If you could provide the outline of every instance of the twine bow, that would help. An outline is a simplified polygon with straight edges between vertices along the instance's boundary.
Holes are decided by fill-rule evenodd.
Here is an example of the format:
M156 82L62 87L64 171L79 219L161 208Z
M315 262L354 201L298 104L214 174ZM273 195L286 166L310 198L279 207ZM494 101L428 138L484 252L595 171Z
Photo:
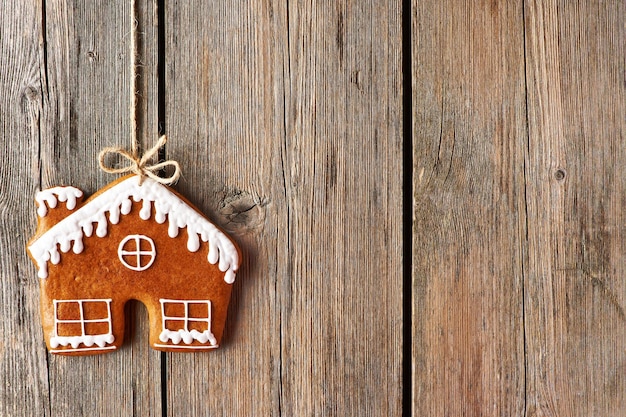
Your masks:
M150 149L140 158L139 157L135 143L131 152L123 148L119 147L108 147L103 149L99 154L99 164L101 169L106 172L114 174L125 173L134 173L140 176L139 184L141 185L145 178L148 177L157 182L162 184L169 185L175 182L179 179L181 172L178 162L169 160L152 165L148 165L148 161L156 154L160 148L164 146L167 141L167 137L163 134L159 139L155 145ZM130 161L129 165L118 168L106 166L105 159L108 154L116 154ZM168 177L159 177L156 172L167 166L173 166L175 170L173 174Z

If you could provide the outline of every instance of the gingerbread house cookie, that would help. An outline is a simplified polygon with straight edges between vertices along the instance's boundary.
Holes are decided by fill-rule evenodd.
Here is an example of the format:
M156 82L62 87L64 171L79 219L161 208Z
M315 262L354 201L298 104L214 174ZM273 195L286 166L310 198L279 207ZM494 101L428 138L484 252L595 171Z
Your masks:
M138 300L147 307L150 323L150 343L153 348L165 351L197 351L217 348L223 333L232 286L240 263L240 253L235 243L180 195L166 186L147 178L140 182L139 176L129 175L111 183L87 200L83 200L83 193L74 187L56 187L39 192L36 198L39 223L37 232L28 245L29 254L37 266L41 284L41 312L45 340L50 352L67 355L98 354L118 349L123 344L125 325L124 306L130 300Z

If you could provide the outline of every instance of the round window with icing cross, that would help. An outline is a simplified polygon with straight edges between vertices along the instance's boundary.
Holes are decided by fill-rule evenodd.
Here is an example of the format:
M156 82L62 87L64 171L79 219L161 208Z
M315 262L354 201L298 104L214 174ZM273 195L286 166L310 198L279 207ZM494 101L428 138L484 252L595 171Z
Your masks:
M120 242L118 249L118 256L121 263L129 269L136 271L143 271L149 268L153 263L156 257L156 250L154 242L151 238L143 235L129 235Z

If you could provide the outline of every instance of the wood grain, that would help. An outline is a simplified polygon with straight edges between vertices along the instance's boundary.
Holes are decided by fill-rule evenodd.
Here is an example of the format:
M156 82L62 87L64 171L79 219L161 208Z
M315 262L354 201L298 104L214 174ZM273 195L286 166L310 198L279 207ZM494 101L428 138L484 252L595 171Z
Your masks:
M179 160L186 169L178 188L238 240L246 258L236 281L224 345L217 351L201 355L167 355L168 415L184 408L194 415L400 415L401 305L401 212L400 13L395 6L383 6L370 2L333 2L321 3L257 1L243 3L192 1L166 4L166 133L171 137L167 157Z
M527 137L525 105L524 36L521 2L466 1L413 1L412 17L414 204L413 251L413 416L520 416L524 414L525 393L524 376L523 267L526 223L524 193L524 156Z
M357 1L158 1L154 0L3 2L0 15L0 160L0 416L174 415L373 416L568 416L618 417L626 414L626 235L624 231L626 132L625 6L623 2L414 0L407 11L392 2ZM71 183L90 194L114 179L97 168L96 155L104 146L130 146L134 118L142 149L153 145L161 126L170 137L165 155L182 163L183 177L175 187L235 238L246 256L236 281L223 345L213 353L163 355L148 348L147 311L139 304L130 305L127 345L112 355L61 359L47 354L41 336L36 271L23 250L36 225L33 197L38 188ZM412 286L402 289L402 227L410 227L411 219L402 219L402 169L413 169ZM412 300L412 381L402 381L402 291ZM402 111L412 114L412 167L402 167ZM402 50L401 15L409 13L412 50ZM402 109L402 77L412 77L411 109ZM411 383L409 406L402 411L402 385ZM410 53L411 73L402 74L402 55ZM165 45L158 45L159 27L165 30ZM157 18L157 5L164 5L164 22ZM160 85L157 63L166 62Z
M626 279L624 208L626 197L625 167L626 98L624 49L626 35L624 25L625 7L623 2L528 1L525 8L529 130L527 175L528 215L528 263L525 287L527 358L528 416L624 416L626 411Z
M97 154L103 147L117 145L130 146L131 120L131 90L129 86L132 75L130 34L134 23L132 7L124 1L105 5L57 0L45 2L41 23L46 25L42 36L40 70L42 86L41 123L39 134L39 151L41 170L40 187L72 184L90 194L116 178L103 173L97 166ZM48 356L50 415L161 415L160 374L160 354L149 350L147 336L147 316L144 309L129 306L129 328L134 334L124 348L114 354L102 356L71 358ZM29 276L35 281L36 274L31 267ZM136 17L143 21L149 17L144 14ZM148 74L155 71L148 68L143 73ZM27 195L34 195L35 190L31 188Z
M39 176L39 163L38 159L40 126L44 121L42 117L43 96L42 69L42 55L39 46L42 35L41 19L42 9L23 2L9 2L3 5L0 16L0 82L0 135L3 141L0 151L0 245L0 381L0 416L34 415L50 416L50 398L48 392L48 379L46 350L41 337L38 303L38 281L32 265L24 252L25 244L33 230L31 226L36 221L32 198L24 198L24 194L37 187ZM26 400L32 413L24 410Z

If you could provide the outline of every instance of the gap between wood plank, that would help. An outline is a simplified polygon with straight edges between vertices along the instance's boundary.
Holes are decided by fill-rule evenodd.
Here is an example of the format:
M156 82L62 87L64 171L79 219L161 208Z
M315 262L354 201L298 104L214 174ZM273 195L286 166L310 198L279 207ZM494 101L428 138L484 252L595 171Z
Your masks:
M165 52L165 0L156 0L157 16L157 58L157 116L158 132L159 136L166 133L165 108L165 61L166 57ZM161 417L167 417L167 400L167 354L162 351L160 355L161 361ZM158 156L159 160L166 160L166 148L159 149Z
M402 400L402 415L406 417L412 416L412 393L413 387L412 374L412 306L413 302L412 298L413 220L413 151L412 128L413 124L412 105L413 90L412 85L412 50L411 46L412 32L412 0L402 0L402 70L403 74L402 87L403 137L402 160L402 187L403 191L402 202L402 217L403 221L402 232L402 272L403 276L402 281L403 306L402 311Z
M131 118L135 131L130 134L146 147L151 147L157 138L150 137L145 111L145 105L139 103L142 95L147 97L147 87L144 80L144 38L145 30L142 19L142 13L138 2L146 0L132 0L133 28L131 54L134 54L132 71L133 101ZM157 60L156 64L157 80L157 126L158 136L165 134L165 12L165 0L155 0L152 4L156 7L157 39L156 45L157 49ZM160 352L161 417L167 417L167 356L166 352ZM166 151L164 147L158 150L158 161L166 160ZM165 176L165 170L160 170L158 175Z
M530 135L528 89L528 74L527 49L526 16L526 0L522 0L522 31L523 41L524 85L526 128L526 148L523 160L524 196L524 219L525 217L524 251L522 255L521 264L522 278L521 285L522 307L522 320L521 324L522 328L523 348L523 367L524 377L523 415L527 416L528 396L528 375L527 352L526 305L525 277L527 276L529 239L528 192L528 181L527 177L528 163L528 157L530 150Z
M48 93L48 84L49 80L48 75L48 59L47 20L47 7L46 0L42 0L41 5L41 18L42 50L44 71L46 96ZM37 157L38 163L38 189L43 190L43 184L42 141L42 132L43 124L40 120L38 131L38 153ZM51 378L50 353L46 350L45 354L46 366L48 399L47 404L47 415L51 416L52 414L51 402L52 390L50 382Z

